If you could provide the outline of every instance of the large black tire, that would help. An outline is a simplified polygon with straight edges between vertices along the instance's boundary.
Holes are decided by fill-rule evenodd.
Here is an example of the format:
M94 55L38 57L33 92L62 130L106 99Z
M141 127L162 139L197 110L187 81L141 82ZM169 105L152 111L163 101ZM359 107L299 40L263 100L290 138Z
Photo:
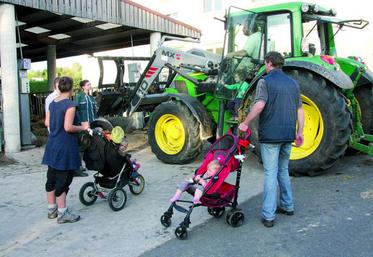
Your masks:
M343 156L348 146L349 139L352 131L351 122L351 115L347 107L346 101L333 85L327 83L325 79L308 71L300 70L291 70L286 72L290 76L297 81L300 87L302 95L307 97L315 103L321 114L324 127L324 132L320 143L316 149L311 154L304 158L290 161L290 171L295 174L300 174L317 175L322 173L333 165L337 160ZM305 113L305 122L307 122L307 113ZM307 104L303 100L303 105Z
M200 154L202 147L202 141L200 137L200 130L198 121L187 107L183 103L176 101L169 101L163 103L156 107L152 114L149 122L148 137L148 141L153 153L157 156L157 158L166 163L175 164L185 164L192 161ZM163 124L167 124L165 117L170 116L170 122L176 121L171 117L177 118L182 125L184 133L185 140L174 149L178 149L173 152L172 143L168 144L166 133L155 130L158 122L158 128ZM163 145L159 145L158 141L163 140ZM169 151L164 149L171 149Z
M108 117L107 120L111 123L113 127L118 126L119 126L123 129L125 133L129 133L132 131L133 131L131 120L128 118L126 117L116 116L114 117Z
M286 73L295 80L296 80L300 87L303 101L303 106L305 110L305 142L308 140L306 131L312 117L307 112L307 103L303 97L308 97L317 107L322 116L323 126L323 133L320 141L313 152L306 156L295 160L292 154L290 159L289 170L292 175L306 175L315 176L323 173L335 163L339 158L343 156L348 146L349 139L352 131L351 122L351 115L347 107L346 101L333 85L327 83L325 79L320 76L305 70L287 70ZM258 144L258 140L257 123L252 126L252 141L255 146L256 153L260 158L260 144Z
M358 100L361 111L362 117L362 122L363 128L365 133L369 134L373 134L373 86L372 84L368 84L359 87L355 89L354 94L357 99Z

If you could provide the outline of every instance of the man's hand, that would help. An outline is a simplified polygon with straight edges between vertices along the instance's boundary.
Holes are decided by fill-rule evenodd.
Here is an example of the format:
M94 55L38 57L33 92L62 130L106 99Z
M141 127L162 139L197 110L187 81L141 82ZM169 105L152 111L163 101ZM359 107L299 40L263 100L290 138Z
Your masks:
M304 137L302 133L298 133L296 134L295 145L297 147L301 147L299 146L303 145L304 141Z
M249 126L247 125L249 124L247 124L243 122L244 123L240 123L238 127L239 130L245 132L247 131Z

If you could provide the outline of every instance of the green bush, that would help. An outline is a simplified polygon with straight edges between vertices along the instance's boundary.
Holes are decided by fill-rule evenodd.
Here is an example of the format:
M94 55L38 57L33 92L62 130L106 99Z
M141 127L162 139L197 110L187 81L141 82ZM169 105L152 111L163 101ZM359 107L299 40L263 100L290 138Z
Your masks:
M47 74L47 70L45 69L43 70L30 70L28 73L28 77L30 81L30 92L33 93L48 92L49 90L48 85ZM74 63L69 67L57 67L56 72L56 76L60 77L63 76L68 76L72 78L74 82L74 90L76 90L80 89L80 88L79 84L82 79L82 75L81 66L79 63ZM42 79L41 81L39 80Z
M49 92L48 81L46 80L38 81L34 80L30 80L29 82L30 86L30 93L38 93Z

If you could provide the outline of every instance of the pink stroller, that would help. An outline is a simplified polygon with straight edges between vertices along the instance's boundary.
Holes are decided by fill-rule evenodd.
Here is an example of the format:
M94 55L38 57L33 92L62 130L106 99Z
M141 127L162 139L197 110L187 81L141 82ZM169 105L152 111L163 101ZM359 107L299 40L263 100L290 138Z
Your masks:
M172 203L166 212L161 216L161 224L166 227L170 226L173 213L173 209L186 214L186 216L176 229L175 234L178 239L183 239L187 238L187 229L190 223L190 216L194 208L200 206L206 206L209 214L218 218L222 216L225 211L225 207L232 207L226 216L226 222L233 227L237 227L243 224L244 218L244 214L237 206L237 200L239 188L242 164L245 158L244 152L250 144L249 139L249 130L243 138L239 138L230 132L217 140L210 148L204 159L203 163L196 171L194 176L198 175L202 175L206 172L208 163L215 159L220 161L221 167L214 177L209 181L205 187L200 204L194 204L193 201L182 200L178 200ZM231 172L236 172L236 179L235 184L226 183L225 180ZM184 204L189 204L188 208L181 207L180 203ZM188 190L186 191L192 195L195 193Z

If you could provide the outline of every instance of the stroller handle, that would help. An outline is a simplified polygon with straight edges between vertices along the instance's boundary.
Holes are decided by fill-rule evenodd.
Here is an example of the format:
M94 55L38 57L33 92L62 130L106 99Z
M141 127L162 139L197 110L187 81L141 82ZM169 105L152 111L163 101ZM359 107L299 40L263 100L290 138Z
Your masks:
M248 129L245 131L238 130L239 138L240 139L244 140L248 140L251 135L251 131L252 130Z

